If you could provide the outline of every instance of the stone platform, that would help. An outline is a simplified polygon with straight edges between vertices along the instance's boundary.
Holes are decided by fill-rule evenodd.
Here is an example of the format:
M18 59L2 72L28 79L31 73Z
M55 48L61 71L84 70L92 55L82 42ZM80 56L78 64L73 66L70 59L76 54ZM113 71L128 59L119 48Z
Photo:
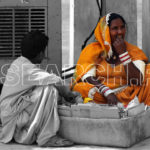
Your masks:
M105 119L103 118L99 119L85 118L73 117L65 116L67 117L61 116L61 121L60 134L64 137L71 140L76 143L79 144L96 145L103 146L122 147L126 148L131 146L149 137L150 137L150 108L142 113L135 116L125 118L111 119Z

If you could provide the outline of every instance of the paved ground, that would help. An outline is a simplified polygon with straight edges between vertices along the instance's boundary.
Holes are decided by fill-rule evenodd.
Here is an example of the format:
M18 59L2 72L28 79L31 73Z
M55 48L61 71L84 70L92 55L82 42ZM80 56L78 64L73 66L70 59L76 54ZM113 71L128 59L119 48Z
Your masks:
M0 143L0 150L47 150L51 149L62 150L122 150L126 149L131 150L150 150L150 138L148 139L147 139L135 145L130 148L120 148L106 147L94 146L80 145L76 145L72 147L62 148L51 148L53 147L47 148L42 148L35 145L31 146L22 145L13 143L8 144L4 144Z

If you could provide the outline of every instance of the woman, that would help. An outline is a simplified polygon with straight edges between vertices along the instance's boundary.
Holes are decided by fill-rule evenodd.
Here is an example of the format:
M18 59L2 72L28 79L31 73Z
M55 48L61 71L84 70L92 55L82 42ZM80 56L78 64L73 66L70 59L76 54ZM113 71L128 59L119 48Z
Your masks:
M148 60L143 51L136 46L129 43L125 41L126 27L126 23L123 17L115 13L111 13L101 18L95 30L95 37L97 41L88 45L81 53L79 60L78 60L73 82L72 89L76 91L80 92L85 101L85 103L91 101L91 102L115 105L119 102L121 102L126 106L136 96L138 96L139 102L143 102L148 105L150 105L150 97L149 82L148 77L150 77L147 70L150 67L146 64Z
M62 138L58 135L59 125L60 127L60 122L57 110L57 104L59 99L59 95L64 97L68 102L72 103L76 102L74 100L69 98L75 98L76 94L71 92L65 86L61 85L61 78L52 73L50 74L40 68L36 65L41 63L44 57L44 52L46 47L48 43L48 37L39 31L32 31L27 34L22 41L21 45L22 55L13 61L7 73L5 82L4 83L0 99L0 116L2 123L2 130L0 134L0 141L4 143L9 143L13 138L17 143L28 144L32 144L35 142L40 146L48 147L51 146L59 147L60 146L69 146L73 145L73 142Z

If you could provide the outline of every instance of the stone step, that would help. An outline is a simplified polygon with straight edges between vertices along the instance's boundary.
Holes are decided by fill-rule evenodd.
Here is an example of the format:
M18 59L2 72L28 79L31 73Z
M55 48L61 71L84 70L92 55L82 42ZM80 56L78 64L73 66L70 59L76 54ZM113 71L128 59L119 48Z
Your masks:
M86 118L72 117L67 117L61 116L60 133L65 138L69 139L78 144L84 144L93 145L106 146L125 147L129 147L136 143L140 142L146 138L150 137L150 111L148 108L148 110L138 115L130 117L119 119L103 119L105 118L99 119Z

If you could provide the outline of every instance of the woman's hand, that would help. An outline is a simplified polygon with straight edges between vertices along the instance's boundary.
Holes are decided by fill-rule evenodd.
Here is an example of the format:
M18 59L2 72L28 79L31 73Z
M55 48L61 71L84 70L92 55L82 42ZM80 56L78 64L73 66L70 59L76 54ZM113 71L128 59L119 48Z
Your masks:
M118 100L114 93L109 94L106 98L107 100L107 102L110 106L111 105L117 105L118 101Z
M123 38L119 37L121 38L118 37L113 44L114 49L118 55L122 54L122 53L126 52L126 46L124 41Z

